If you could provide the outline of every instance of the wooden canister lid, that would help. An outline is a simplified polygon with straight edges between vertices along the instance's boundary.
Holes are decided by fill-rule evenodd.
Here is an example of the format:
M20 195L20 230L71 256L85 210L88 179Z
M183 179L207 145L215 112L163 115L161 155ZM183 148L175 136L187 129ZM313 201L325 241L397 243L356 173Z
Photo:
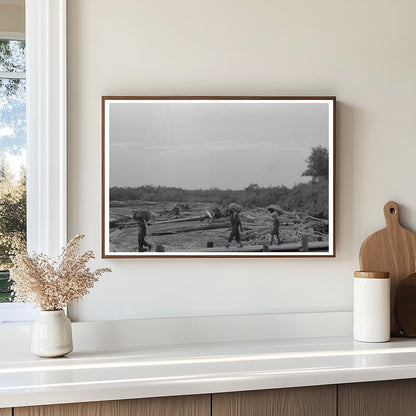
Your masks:
M355 271L354 273L354 277L361 278L380 278L384 279L389 278L389 272L371 271L370 272L366 271Z

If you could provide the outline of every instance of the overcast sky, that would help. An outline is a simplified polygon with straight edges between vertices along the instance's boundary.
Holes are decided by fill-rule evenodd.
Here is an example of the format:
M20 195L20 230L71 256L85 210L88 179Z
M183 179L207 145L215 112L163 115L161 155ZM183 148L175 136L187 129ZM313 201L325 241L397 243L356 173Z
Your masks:
M251 183L267 186L285 185L291 188L295 183L310 180L300 175L306 168L306 160L311 152L311 148L320 145L328 148L328 104L320 102L315 103L277 102L185 102L115 102L110 103L110 186L139 186L144 184L181 187L187 189L205 189L216 187L223 189L242 189Z

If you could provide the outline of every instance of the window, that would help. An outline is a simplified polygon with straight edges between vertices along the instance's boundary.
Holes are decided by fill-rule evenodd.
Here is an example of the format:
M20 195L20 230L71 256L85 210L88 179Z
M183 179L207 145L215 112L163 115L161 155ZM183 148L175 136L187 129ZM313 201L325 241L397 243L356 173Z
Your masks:
M10 302L12 298L10 287L8 268L11 264L10 256L15 248L26 244L26 67L25 42L20 34L11 39L0 38L0 303Z
M23 71L0 71L13 73L6 79L20 79L19 84L26 85L27 127L26 143L27 153L27 246L29 251L43 252L54 258L66 241L66 64L66 0L43 1L33 0L25 0L27 85ZM0 323L13 323L32 320L34 313L31 305L6 302L0 304ZM23 40L10 36L6 36L0 32L0 39Z

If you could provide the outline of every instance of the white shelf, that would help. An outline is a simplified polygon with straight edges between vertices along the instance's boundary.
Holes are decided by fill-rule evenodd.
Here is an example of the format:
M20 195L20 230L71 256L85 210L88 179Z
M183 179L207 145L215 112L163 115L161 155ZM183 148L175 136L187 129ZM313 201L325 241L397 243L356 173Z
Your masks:
M368 344L354 342L348 337L281 340L218 342L199 344L152 346L145 345L134 348L94 351L77 351L62 359L42 359L34 357L28 353L15 353L11 352L0 354L0 407L25 406L32 405L180 395L277 388L411 378L416 377L416 340L397 338L388 343Z

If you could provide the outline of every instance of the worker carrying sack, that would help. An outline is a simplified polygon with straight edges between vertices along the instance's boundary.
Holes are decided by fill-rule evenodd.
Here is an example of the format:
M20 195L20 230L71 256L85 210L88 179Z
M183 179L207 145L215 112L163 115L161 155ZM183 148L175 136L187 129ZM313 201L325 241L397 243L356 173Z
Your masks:
M152 215L150 211L148 210L136 210L134 211L133 212L133 218L136 219L142 219L147 221L150 220L150 219Z
M286 212L280 206L276 204L272 204L267 207L266 210L270 212L276 212L280 214L285 214Z
M230 203L228 207L228 210L233 211L239 213L241 213L243 209L244 208L240 205L236 203Z

